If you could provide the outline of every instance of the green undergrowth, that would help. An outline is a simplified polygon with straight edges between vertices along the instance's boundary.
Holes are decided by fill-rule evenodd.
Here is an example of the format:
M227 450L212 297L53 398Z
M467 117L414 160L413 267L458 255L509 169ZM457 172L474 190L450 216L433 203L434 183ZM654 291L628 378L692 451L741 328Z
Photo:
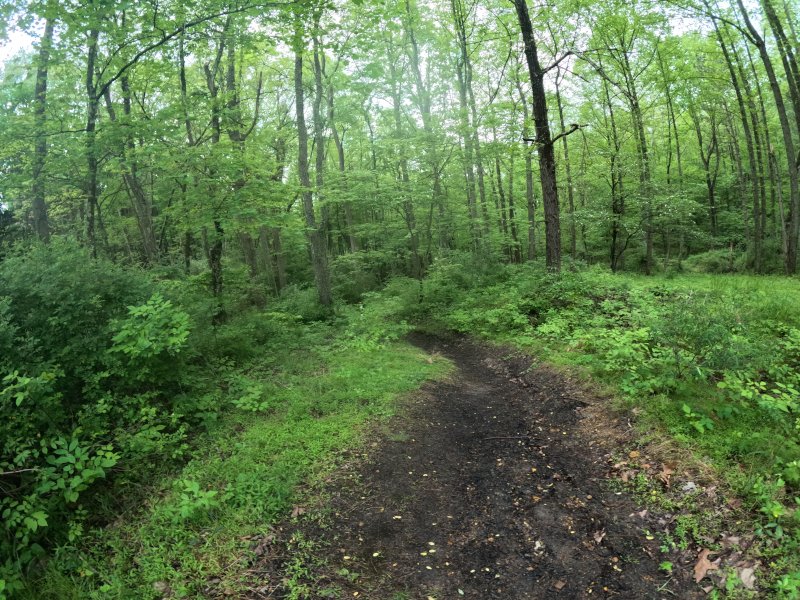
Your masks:
M222 303L226 317L219 323L219 302L208 297L206 275L187 277L168 268L148 273L89 258L86 251L67 241L44 247L23 248L0 263L0 411L6 417L0 427L0 598L198 598L220 593L238 594L239 574L245 570L251 541L290 513L298 485L334 463L339 450L358 443L367 422L391 415L398 396L449 370L445 360L433 359L400 340L411 328L405 320L388 317L399 312L396 299L367 294L359 305L339 306L333 315L320 309L310 289L290 288L266 307L252 300L256 287L245 274L230 270Z
M331 465L336 452L359 442L367 422L393 415L398 395L416 389L424 380L444 374L449 368L444 360L429 362L422 352L403 343L369 344L369 348L329 342L329 346L301 349L296 347L286 356L254 361L233 376L237 383L227 391L240 406L211 428L183 468L148 491L147 505L112 526L93 532L82 544L88 551L79 555L83 563L77 575L68 579L50 574L46 587L39 586L33 598L118 598L205 597L214 593L238 594L254 538L266 535L274 522L290 513L298 485Z
M557 277L537 266L488 267L458 255L436 262L421 289L409 280L394 280L383 293L404 299L402 316L433 330L452 330L494 341L510 344L590 377L593 381L614 394L618 410L635 412L643 436L656 432L706 466L735 494L752 517L767 578L777 597L798 597L800 586L800 291L797 279L735 275L672 274L653 277L614 274L600 269L567 270Z

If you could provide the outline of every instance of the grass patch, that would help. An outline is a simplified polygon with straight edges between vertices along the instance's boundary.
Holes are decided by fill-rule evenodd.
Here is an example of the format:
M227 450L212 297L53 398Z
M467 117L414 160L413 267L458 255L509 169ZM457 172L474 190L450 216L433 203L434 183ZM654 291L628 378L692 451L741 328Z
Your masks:
M249 540L265 534L276 520L289 514L298 485L331 465L337 451L359 443L366 423L393 415L398 396L418 388L424 380L444 375L450 367L444 359L431 360L421 351L401 342L365 344L362 339L358 344L328 344L320 349L298 347L278 360L274 354L235 370L226 392L233 403L242 408L225 413L204 436L183 468L152 487L134 491L146 504L107 527L89 532L77 548L64 548L44 580L29 588L28 598L180 598L205 597L210 587L235 595L242 588L242 573L250 557ZM61 575L67 562L75 563L70 576ZM245 403L238 396L250 396Z

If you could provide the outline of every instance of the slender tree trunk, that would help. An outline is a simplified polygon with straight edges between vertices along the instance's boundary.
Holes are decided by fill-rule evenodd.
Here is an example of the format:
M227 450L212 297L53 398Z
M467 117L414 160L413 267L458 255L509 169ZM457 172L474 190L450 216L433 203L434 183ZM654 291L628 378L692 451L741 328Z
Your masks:
M208 260L211 279L210 285L212 294L216 301L216 305L212 319L212 324L217 325L223 322L226 316L222 298L223 286L223 277L222 258L224 249L225 231L223 227L220 212L220 201L216 196L220 191L215 183L216 177L215 167L213 163L208 169L208 177L211 182L209 189L212 205L213 236L208 242ZM211 141L212 147L217 147L221 141L222 127L222 108L217 79L225 49L231 22L230 15L226 20L222 33L217 45L217 49L213 66L205 63L204 68L208 90L211 96Z
M753 104L758 100L758 114L756 114L755 106L751 107L753 132L759 164L760 182L761 194L760 192L761 205L757 210L759 214L761 238L763 242L766 230L766 203L765 172L769 174L770 188L770 204L772 213L773 229L777 226L776 215L776 200L777 188L782 186L777 161L774 157L774 149L770 129L770 123L767 118L763 92L761 84L749 45L745 44L749 67L754 77L755 93L754 97L742 67L740 70L740 75L746 91ZM782 254L785 263L786 249L785 215L782 202L780 208L780 220L781 233L776 232L776 237L783 239ZM731 45L735 55L735 45ZM743 63L737 59L739 66ZM764 162L768 165L765 171ZM763 137L760 131L763 127ZM759 128L759 115L761 124Z
M763 163L758 126L758 121L751 95L748 90L748 105L745 104L745 97L741 91L740 80L746 84L746 80L737 57L736 67L718 26L715 20L714 25L717 39L724 56L736 97L747 149L749 168L749 175L752 187L753 201L753 252L754 268L756 272L761 272L762 256L762 232L760 231L758 210L763 189L763 169L761 175L757 171L757 166ZM751 122L754 127L751 131Z
M737 0L740 11L751 37L759 52L773 95L786 149L787 168L790 184L790 196L789 201L790 207L789 230L786 235L787 240L786 249L785 267L788 274L795 274L797 266L798 237L800 233L800 182L798 178L798 166L791 126L788 117L782 91L764 40L752 23L742 0Z
M279 293L285 288L288 282L286 271L287 267L286 262L286 258L282 246L281 227L270 227L271 239L271 243L275 272L275 282L276 292Z
M325 244L325 239L316 222L309 170L308 147L308 134L305 121L305 108L303 78L303 32L301 26L296 24L294 51L295 49L294 76L296 115L298 134L298 170L299 180L302 190L302 200L305 219L310 245L312 264L320 303L325 307L332 307L332 296Z
M617 130L615 114L611 100L607 81L603 79L604 98L609 112L609 119L612 145L613 149L610 158L610 177L612 217L611 228L610 265L613 272L618 272L626 245L618 250L619 240L622 231L622 220L624 216L625 207L622 186L622 175L619 163L621 145Z
M523 151L525 163L526 202L528 225L527 232L528 236L527 260L532 261L536 259L535 212L536 208L534 186L532 147L526 144ZM529 138L529 113L527 100L520 81L518 77L515 80L521 103L523 110L523 138Z
M411 255L411 276L415 278L421 278L424 272L424 267L419 249L419 236L415 208L411 194L411 188L408 170L408 160L406 154L406 148L401 144L399 163L400 181L402 201L402 210L409 237L409 244ZM400 78L397 72L395 58L391 45L391 40L386 40L390 43L387 45L388 59L390 64L391 90L395 131L395 135L399 143L403 140L404 135L401 109L402 101L400 90Z
M52 46L55 18L52 13L55 7L52 0L47 4L48 14L45 24L45 30L40 42L37 64L34 103L34 131L35 139L32 166L32 199L33 227L36 234L41 241L48 243L50 234L46 198L45 168L48 150L46 116L49 58Z
M317 11L314 20L313 48L314 98L312 105L312 114L314 134L315 169L315 185L316 191L315 200L320 212L320 226L321 234L326 241L326 246L329 252L333 253L333 234L331 224L330 208L325 200L323 193L325 161L325 144L324 125L322 115L323 90L322 79L322 63L324 59L319 38L319 23L321 16Z
M544 72L539 62L536 44L533 35L533 30L528 11L526 0L514 0L516 10L523 40L532 89L533 105L533 115L535 127L535 142L538 151L543 204L545 216L546 264L549 270L559 273L561 261L559 208L555 156L549 127L544 80Z
M191 270L192 250L193 244L193 237L191 231L187 230L184 234L183 247L184 274L189 275Z
M485 187L485 172L482 159L481 147L478 132L478 114L472 86L472 68L466 34L467 20L467 11L463 0L451 0L451 8L455 27L459 53L458 64L458 77L461 105L463 113L462 124L464 128L465 146L471 162L469 166L470 172L474 168L477 174L478 196L481 213L481 231L487 242L490 224ZM467 137L471 141L467 150Z
M783 28L781 21L776 12L771 0L762 0L764 11L777 44L786 76L791 103L794 110L795 125L800 134L800 70L794 53L794 49Z
M86 194L87 214L86 233L92 257L97 258L96 226L95 222L98 211L98 164L96 144L96 132L99 100L95 83L95 71L98 48L99 29L90 29L88 36L88 45L86 75L87 110L86 133L86 150L87 172Z
M516 220L515 196L514 191L514 183L515 161L516 155L513 146L510 153L510 163L508 171L508 199L509 221L512 242L511 245L511 259L513 263L521 263L521 251Z
M270 232L267 226L261 225L259 229L256 260L260 271L265 274L268 284L274 292L278 293L277 284L273 267L274 259L270 245Z
M478 189L478 196L480 204L483 223L483 231L484 235L488 235L490 222L485 187L485 171L482 156L481 145L479 135L479 121L472 83L472 66L469 55L466 51L466 39L464 39L464 53L462 57L465 62L465 82L467 90L471 116L471 132L474 139L475 158L477 175Z
M571 166L569 156L569 146L567 136L563 136L562 141L564 157L569 218L570 246L570 253L573 260L575 260L577 255L577 238L573 186L572 181ZM562 132L566 131L564 119L562 97L561 97L559 81L557 77L555 88L560 127Z
M654 237L652 198L652 184L651 180L649 147L647 142L642 111L633 71L630 64L627 50L622 52L625 81L626 85L626 95L630 108L634 126L639 156L640 184L641 195L644 199L643 219L645 230L645 274L651 275L653 265Z
M335 109L333 85L330 83L328 95L328 119L332 137L337 151L338 167L341 179L341 190L343 194L347 194L347 180L344 147L343 141L340 136L335 121ZM342 203L343 205L348 244L351 252L356 252L360 250L358 239L354 232L355 227L352 206L352 202L347 200Z
M713 237L717 237L717 209L715 199L715 193L716 173L712 172L711 161L713 155L717 155L716 165L719 166L719 153L717 147L717 139L715 118L712 112L710 119L712 140L708 148L706 149L703 136L700 119L696 109L690 104L689 112L693 123L698 143L699 154L703 167L707 191L710 231Z
M468 94L465 81L463 61L460 54L456 66L460 108L460 130L464 154L464 169L471 238L474 250L479 249L482 228L479 223L475 185L473 138L470 132Z
M439 208L440 221L439 226L439 245L443 248L448 248L452 245L450 228L445 216L443 197L441 186L441 168L436 136L434 135L431 108L431 96L422 74L419 46L416 37L414 25L417 15L416 6L413 12L410 0L405 0L405 7L406 11L404 25L410 44L410 64L414 77L417 103L421 114L426 140L426 156L431 172L432 187L431 208L428 214L432 214L434 206ZM431 246L432 224L430 222L428 234L428 245Z
M152 265L157 264L159 260L159 250L152 215L152 203L138 176L138 166L136 156L136 145L132 134L126 134L122 143L121 154L121 163L122 177L127 190L140 234L145 264ZM131 92L128 77L123 75L120 80L123 104L123 110L127 123L131 123L132 115ZM117 122L117 117L111 97L111 87L106 87L105 96L107 111L112 122Z

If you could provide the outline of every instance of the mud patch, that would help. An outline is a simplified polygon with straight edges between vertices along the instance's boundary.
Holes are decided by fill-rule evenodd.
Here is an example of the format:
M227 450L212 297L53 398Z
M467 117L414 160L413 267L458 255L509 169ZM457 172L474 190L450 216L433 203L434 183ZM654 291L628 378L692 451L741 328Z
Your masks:
M260 582L252 587L252 598L296 597L367 598L377 600L473 598L477 599L614 598L637 599L702 597L688 570L676 567L669 579L658 567L661 560L656 542L647 539L643 512L625 495L614 491L608 486L609 450L623 434L608 435L608 424L597 426L597 402L552 369L531 364L531 360L467 341L414 336L411 341L427 351L441 353L455 363L459 371L448 381L428 385L362 455L352 457L328 484L328 506L315 508L278 527L269 544L283 548L279 555L265 550L251 572ZM297 580L287 580L287 564L302 555L297 539L308 541L316 554L305 558Z

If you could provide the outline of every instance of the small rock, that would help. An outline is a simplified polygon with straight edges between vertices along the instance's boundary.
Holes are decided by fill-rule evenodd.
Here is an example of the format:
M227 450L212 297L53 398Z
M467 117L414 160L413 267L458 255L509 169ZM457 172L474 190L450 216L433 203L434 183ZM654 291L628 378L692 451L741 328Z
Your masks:
M153 583L153 588L156 592L161 594L166 593L169 588L168 584L165 582L161 581L157 581Z
M684 484L681 489L684 493L691 493L697 490L697 486L695 483L690 481Z

